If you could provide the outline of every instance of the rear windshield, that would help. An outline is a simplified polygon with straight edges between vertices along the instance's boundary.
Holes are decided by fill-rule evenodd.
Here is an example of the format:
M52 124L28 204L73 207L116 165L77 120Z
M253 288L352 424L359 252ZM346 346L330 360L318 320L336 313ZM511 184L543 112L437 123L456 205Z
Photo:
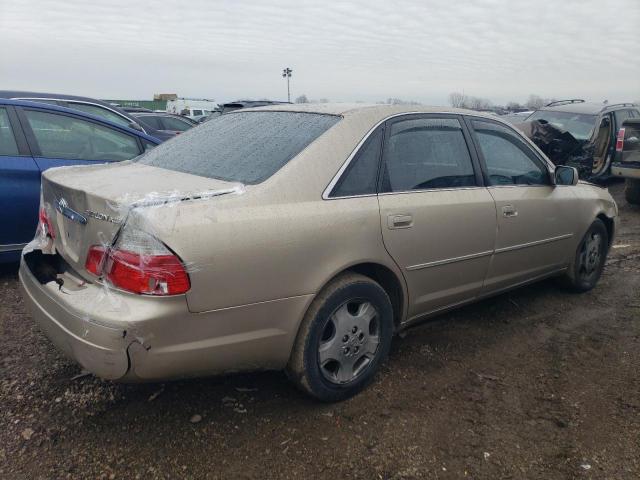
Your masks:
M309 113L280 112L239 112L219 116L160 145L141 156L138 161L144 164L206 177L249 184L257 184L267 179L316 139L340 120L339 116Z
M572 136L578 140L588 140L595 125L596 119L595 115L573 113L542 110L538 110L525 120L527 121L540 120L544 120L556 127L562 130L568 131Z

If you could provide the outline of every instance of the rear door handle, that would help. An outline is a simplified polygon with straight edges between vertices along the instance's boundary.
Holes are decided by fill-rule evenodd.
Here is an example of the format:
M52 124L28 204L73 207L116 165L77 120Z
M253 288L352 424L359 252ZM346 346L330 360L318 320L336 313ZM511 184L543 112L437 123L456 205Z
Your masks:
M502 207L502 211L503 217L514 217L518 215L517 209L512 205L506 205Z
M409 228L413 226L413 218L411 215L403 214L388 215L388 229L396 229Z

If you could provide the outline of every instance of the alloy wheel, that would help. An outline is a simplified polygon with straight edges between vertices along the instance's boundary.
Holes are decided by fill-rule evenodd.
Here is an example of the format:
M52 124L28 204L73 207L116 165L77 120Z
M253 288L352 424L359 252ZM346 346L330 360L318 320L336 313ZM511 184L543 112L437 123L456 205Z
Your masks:
M350 300L339 307L332 313L324 327L318 348L318 358L320 369L324 378L333 384L345 384L351 382L362 374L372 362L379 350L380 336L380 329L379 314L375 307L367 300Z

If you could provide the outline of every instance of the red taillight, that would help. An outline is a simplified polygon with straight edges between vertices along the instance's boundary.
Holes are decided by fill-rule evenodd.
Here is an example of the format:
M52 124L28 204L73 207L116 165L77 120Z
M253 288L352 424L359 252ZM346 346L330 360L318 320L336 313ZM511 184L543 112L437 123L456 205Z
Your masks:
M115 249L107 250L101 246L92 246L89 251L85 265L88 271L98 276L102 275L115 287L138 294L157 295L173 295L186 293L190 287L189 277L181 261L174 254L162 255L150 255Z
M114 250L109 252L105 267L106 278L115 286L134 293L156 295L172 295L185 293L190 289L190 283L188 275L179 259L174 255L148 255L120 250Z
M105 254L106 250L105 247L99 246L95 246L90 247L85 264L86 270L95 275L100 276L102 272L102 267Z
M622 152L623 150L625 132L625 128L620 128L620 129L617 136L616 145L616 152Z
M139 294L156 295L173 295L186 293L190 288L190 280L187 272L181 260L158 239L133 225L125 224L119 233L114 245L107 247L96 245L90 247L85 264L85 268L94 275L103 277L107 282L120 289Z
M44 235L45 237L50 236L51 238L55 238L55 234L51 220L49 219L45 208L41 207L39 213L39 227Z

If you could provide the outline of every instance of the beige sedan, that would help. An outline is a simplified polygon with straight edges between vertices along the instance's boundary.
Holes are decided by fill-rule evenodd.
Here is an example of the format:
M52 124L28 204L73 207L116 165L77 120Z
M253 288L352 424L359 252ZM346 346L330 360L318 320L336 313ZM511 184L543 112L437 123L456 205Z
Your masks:
M150 381L246 370L285 369L295 383L319 400L334 401L354 395L369 383L387 355L394 332L430 315L551 276L560 276L568 287L583 292L597 285L615 231L617 207L606 189L578 181L575 169L554 166L528 139L499 119L463 110L350 105L282 105L228 113L189 131L130 162L49 170L44 173L40 221L36 238L23 252L20 276L32 314L44 332L64 353L101 378L125 381Z

